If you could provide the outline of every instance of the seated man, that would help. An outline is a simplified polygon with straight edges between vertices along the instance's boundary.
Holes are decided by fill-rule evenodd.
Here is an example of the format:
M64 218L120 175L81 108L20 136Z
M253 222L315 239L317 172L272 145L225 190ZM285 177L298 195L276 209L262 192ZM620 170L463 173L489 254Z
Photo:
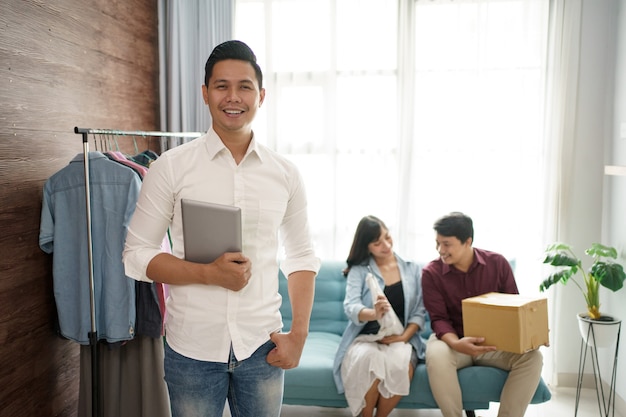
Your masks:
M496 346L481 346L484 337L464 337L462 313L462 299L490 292L510 293L517 294L518 290L509 262L500 254L472 247L473 241L473 221L462 213L455 212L441 218L435 224L436 242L439 258L430 262L422 271L422 281L424 304L431 317L433 333L428 341L426 351L426 363L430 385L435 399L445 417L462 417L462 395L456 370L473 365L491 366L510 371L501 395L498 417L522 417L539 383L543 362L541 352L535 350L522 354L499 351Z

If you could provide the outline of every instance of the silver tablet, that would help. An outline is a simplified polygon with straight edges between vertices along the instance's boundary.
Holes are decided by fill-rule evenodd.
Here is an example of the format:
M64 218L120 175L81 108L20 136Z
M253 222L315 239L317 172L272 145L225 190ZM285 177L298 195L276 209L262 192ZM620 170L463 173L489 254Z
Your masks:
M181 204L183 227L183 235L185 259L192 262L203 263L210 263L226 252L242 252L242 244L241 209L238 207L186 199L182 199Z

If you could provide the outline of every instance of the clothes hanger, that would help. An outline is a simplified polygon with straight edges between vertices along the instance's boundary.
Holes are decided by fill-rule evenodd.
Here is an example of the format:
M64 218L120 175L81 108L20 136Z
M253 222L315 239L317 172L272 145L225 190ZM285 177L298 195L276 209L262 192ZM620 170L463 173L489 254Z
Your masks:
M95 151L98 151L98 147L97 136L94 132L92 135L93 136L94 146Z

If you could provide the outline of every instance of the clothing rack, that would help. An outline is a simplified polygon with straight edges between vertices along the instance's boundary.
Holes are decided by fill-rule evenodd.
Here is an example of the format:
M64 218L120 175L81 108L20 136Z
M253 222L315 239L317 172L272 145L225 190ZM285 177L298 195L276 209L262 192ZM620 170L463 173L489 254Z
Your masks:
M150 131L128 131L108 129L102 129L84 128L74 127L74 133L82 135L85 185L86 211L89 276L90 302L91 331L88 335L89 339L91 358L91 381L92 403L92 417L97 417L100 415L99 374L99 362L97 345L98 339L98 332L96 323L95 304L94 269L93 260L93 245L92 230L91 207L89 161L89 135L101 135L115 137L164 137L195 138L200 136L204 133L198 132L172 132Z

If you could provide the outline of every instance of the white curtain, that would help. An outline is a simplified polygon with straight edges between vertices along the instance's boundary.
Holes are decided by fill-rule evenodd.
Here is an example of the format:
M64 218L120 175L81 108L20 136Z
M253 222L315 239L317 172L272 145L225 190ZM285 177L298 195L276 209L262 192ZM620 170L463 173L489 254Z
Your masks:
M563 229L562 223L567 214L567 207L563 204L572 178L568 173L572 171L573 153L573 146L579 78L579 62L581 26L582 0L552 0L550 10L549 64L547 68L546 117L545 166L545 190L546 208L544 220L544 235L547 242L554 241L562 237Z
M393 232L396 250L406 258L427 261L435 258L433 222L450 211L464 211L475 219L475 246L498 251L517 261L517 271L526 292L537 291L541 264L543 203L542 176L545 65L549 0L236 0L235 36L249 43L258 54L266 77L267 94L263 112L259 115L255 131L267 144L296 161L304 175L309 196L312 228L318 254L325 259L346 259L356 225L362 216L373 213L384 220Z
M409 211L415 224L410 227L406 241L410 244L409 253L428 259L435 257L432 225L436 218L450 211L464 211L475 220L474 246L496 251L516 260L518 279L522 292L537 291L536 275L537 253L532 249L540 246L542 206L541 185L541 163L543 140L543 102L546 46L547 42L548 2L540 0L495 1L484 0L439 1L416 1L415 6L416 47L413 122L413 147L411 181Z
M213 48L219 43L231 39L233 30L234 5L232 0L159 0L160 98L161 130L166 131L204 132L208 129L211 122L209 112L202 99L201 86L204 81L204 65ZM186 139L172 138L163 141L162 146L163 151L182 143Z
M570 240L566 226L570 217L567 201L569 200L568 194L571 190L575 160L573 154L576 120L576 112L578 104L579 65L581 42L582 0L552 0L550 6L550 28L547 75L546 108L546 132L544 170L544 187L545 202L543 238L544 243ZM555 377L558 353L562 348L558 345L561 338L557 336L560 329L558 323L572 318L563 316L562 297L566 294L555 287L552 291L549 316L550 320L550 328L555 330L551 339L550 355L544 355L544 377L550 382L557 382Z

